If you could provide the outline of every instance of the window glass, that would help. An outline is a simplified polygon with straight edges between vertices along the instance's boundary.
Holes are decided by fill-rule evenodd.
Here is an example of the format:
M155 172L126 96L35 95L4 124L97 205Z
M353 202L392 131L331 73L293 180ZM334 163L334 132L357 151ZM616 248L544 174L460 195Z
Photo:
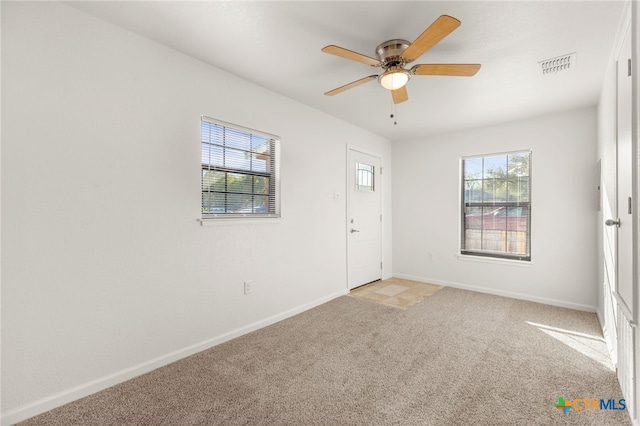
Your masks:
M461 253L484 256L530 260L531 213L530 197L531 191L531 151L519 152L462 158Z
M273 136L203 117L201 123L202 218L243 217L250 216L257 217L278 217L280 213L279 202L279 139Z
M374 190L374 166L362 163L356 163L356 190L362 191L373 192Z

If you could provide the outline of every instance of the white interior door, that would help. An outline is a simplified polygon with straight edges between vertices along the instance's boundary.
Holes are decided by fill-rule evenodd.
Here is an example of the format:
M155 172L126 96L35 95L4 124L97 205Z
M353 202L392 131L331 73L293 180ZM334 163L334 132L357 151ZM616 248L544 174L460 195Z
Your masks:
M616 202L616 217L612 218L617 226L611 228L617 229L617 285L616 290L619 301L627 312L628 320L633 321L635 316L633 283L632 230L632 100L632 81L629 62L631 58L631 39L628 31L617 62L617 179Z
M355 150L349 148L348 155L348 185L349 203L347 223L348 243L348 288L351 289L381 279L382 273L382 237L381 158Z
M633 286L633 252L632 193L632 105L631 48L630 31L627 31L617 62L617 98L616 159L616 192L615 213L605 222L611 233L615 233L615 284L614 293L617 304L616 340L617 374L623 394L628 402L628 408L631 418L635 418L635 336L633 328L635 324L636 311L635 300L635 290Z

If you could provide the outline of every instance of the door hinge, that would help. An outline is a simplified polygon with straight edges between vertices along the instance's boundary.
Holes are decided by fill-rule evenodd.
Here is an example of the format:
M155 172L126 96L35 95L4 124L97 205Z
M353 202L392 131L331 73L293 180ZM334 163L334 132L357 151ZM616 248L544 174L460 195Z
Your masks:
M628 76L632 76L632 61L630 57L628 60Z
M380 269L383 269L383 265L381 261L380 264Z
M628 197L628 214L632 214L633 209L632 206L632 197Z
M380 172L380 175L384 174L383 173L383 167L381 167L379 168Z
M380 215L380 222L382 222L382 215Z

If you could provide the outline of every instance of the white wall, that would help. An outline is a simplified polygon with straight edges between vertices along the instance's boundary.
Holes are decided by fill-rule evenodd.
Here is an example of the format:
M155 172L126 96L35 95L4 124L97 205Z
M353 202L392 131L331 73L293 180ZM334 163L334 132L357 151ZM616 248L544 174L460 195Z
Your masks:
M334 201L333 192L346 193L346 147L349 143L385 157L385 216L391 218L391 149L388 141L59 3L2 3L2 390L3 423L20 420L262 325L346 293L346 196ZM279 135L282 139L282 220L263 223L199 226L200 170L199 124L201 114ZM391 220L385 224L385 277L391 276ZM242 282L254 280L254 295L244 296Z
M615 217L616 205L616 100L616 64L613 57L608 64L598 106L598 145L597 155L601 162L601 209L598 213L596 226L598 239L597 240L598 292L597 311L605 339L612 356L612 361L617 364L616 332L615 315L616 307L609 281L609 276L612 272L606 273L604 257L605 250L610 257L612 253L610 237L605 235L604 221Z
M393 159L394 172L393 193L394 214L393 239L394 275L430 282L593 311L597 303L596 233L594 228L597 207L596 172L596 108L587 108L499 125L394 144ZM459 259L460 187L460 157L485 154L532 149L532 210L531 263L508 261L472 261ZM428 252L433 254L433 261L428 261Z

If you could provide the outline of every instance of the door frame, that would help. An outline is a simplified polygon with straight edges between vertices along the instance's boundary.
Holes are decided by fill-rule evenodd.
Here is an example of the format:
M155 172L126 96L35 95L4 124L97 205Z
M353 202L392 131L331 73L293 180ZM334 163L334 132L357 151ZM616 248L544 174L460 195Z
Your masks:
M381 231L380 244L380 257L383 264L383 268L381 268L381 280L384 276L384 243L385 245L384 229L385 217L383 213L385 205L384 202L384 156L378 152L371 151L352 144L346 144L345 175L345 188L346 200L345 209L344 232L346 240L346 286L348 293L350 290L349 275L350 261L349 256L351 242L350 244L349 232L350 226L349 219L351 210L350 179L350 152L354 151L375 157L380 160L380 171L378 189L379 187L380 207L380 213L382 217L380 224Z

